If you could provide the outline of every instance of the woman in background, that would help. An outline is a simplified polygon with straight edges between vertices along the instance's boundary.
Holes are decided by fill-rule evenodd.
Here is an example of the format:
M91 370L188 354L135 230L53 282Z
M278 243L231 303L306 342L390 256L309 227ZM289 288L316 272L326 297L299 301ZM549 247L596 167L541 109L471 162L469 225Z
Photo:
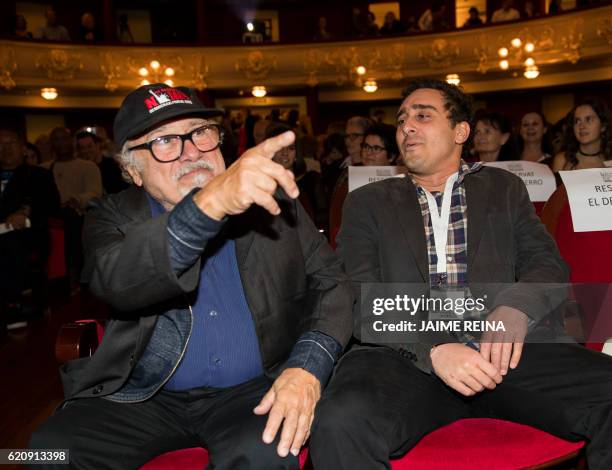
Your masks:
M553 171L582 169L587 168L598 168L606 166L605 162L612 159L612 141L609 128L610 122L608 111L603 103L594 99L587 99L582 101L572 109L568 116L564 140L566 150L557 154L554 159L553 166Z
M521 160L543 163L548 165L552 165L552 147L548 141L547 136L548 125L545 118L541 112L529 112L522 117L519 131L518 142L518 151Z
M361 152L362 162L364 166L385 166L394 164L399 154L395 136L395 127L385 124L375 124L364 130L364 139L361 148Z
M481 111L476 113L476 123L474 141L474 155L476 161L489 162L518 160L518 154L512 132L512 128L509 120L501 113Z

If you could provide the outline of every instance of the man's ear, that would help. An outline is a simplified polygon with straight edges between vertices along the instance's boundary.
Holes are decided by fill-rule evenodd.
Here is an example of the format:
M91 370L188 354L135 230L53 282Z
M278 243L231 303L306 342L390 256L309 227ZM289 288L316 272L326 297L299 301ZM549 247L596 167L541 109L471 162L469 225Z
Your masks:
M507 133L503 133L501 136L501 145L503 146L508 140L510 136L510 134L508 131Z
M140 187L142 186L143 182L140 172L132 166L130 165L131 166L126 166L126 169L128 173L131 177L134 183L135 184Z
M468 122L463 121L455 125L455 140L456 144L463 144L467 141L470 134L470 127Z

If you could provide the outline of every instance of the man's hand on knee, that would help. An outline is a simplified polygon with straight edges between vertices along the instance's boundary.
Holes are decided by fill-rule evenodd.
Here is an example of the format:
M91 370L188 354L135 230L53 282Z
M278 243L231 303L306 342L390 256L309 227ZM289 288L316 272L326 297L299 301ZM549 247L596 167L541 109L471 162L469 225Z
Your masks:
M254 411L255 414L261 415L270 413L263 434L263 440L267 445L273 442L281 425L283 424L277 452L282 457L288 456L289 451L296 456L307 439L314 416L314 411L321 394L321 386L319 381L314 375L300 368L289 368L284 371L275 381Z
M514 308L506 306L498 306L487 318L488 321L502 322L504 326L505 331L498 331L494 332L488 331L483 334L480 344L480 351L483 358L488 361L501 371L501 375L506 375L509 368L513 369L518 366L522 353L525 338L527 333L528 325L528 318L526 314Z
M482 357L480 353L462 344L449 343L436 346L431 353L432 365L437 376L447 385L465 396L472 396L486 389L492 390L502 381L502 377L498 369Z

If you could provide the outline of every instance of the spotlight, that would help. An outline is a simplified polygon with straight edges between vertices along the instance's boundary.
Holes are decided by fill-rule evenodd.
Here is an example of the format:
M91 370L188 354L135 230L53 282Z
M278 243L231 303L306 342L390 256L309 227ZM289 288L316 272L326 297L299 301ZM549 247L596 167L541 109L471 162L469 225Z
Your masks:
M42 88L41 91L41 96L46 100L53 100L57 98L58 97L58 93L56 89L57 88Z
M147 68L145 67L141 67L138 72L140 76L144 77L148 76L149 72Z
M535 46L533 43L529 42L525 44L524 49L527 53L531 53L534 51L535 47Z
M252 91L252 95L257 98L262 98L266 96L267 95L267 91L265 87L266 86L253 86Z
M501 60L499 63L500 68L503 70L507 70L509 68L509 64L508 60Z
M522 42L520 38L515 38L511 40L511 44L514 48L518 48L521 46Z
M366 67L365 67L362 65L356 67L356 71L358 75L364 75L367 71Z
M458 74L448 74L446 77L446 82L452 85L458 86L460 83L460 78Z
M509 52L507 48L505 47L501 47L498 51L498 53L499 57L504 58L505 58L508 56Z
M253 32L254 30L254 26L252 22L248 22L246 25L246 29L250 32Z
M365 81L363 88L364 91L368 93L373 93L377 91L378 87L377 82L373 79L369 79Z
M158 70L160 66L160 63L156 60L154 60L150 62L150 67L154 70Z
M524 74L525 78L530 79L534 79L538 77L540 72L537 66L533 65L533 66L526 67Z

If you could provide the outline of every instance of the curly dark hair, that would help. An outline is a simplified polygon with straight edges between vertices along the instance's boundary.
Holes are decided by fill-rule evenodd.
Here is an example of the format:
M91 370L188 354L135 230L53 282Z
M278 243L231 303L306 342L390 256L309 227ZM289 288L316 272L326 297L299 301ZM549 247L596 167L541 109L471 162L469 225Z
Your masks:
M605 160L612 159L612 142L610 126L610 115L607 106L600 100L593 98L588 98L582 100L572 108L571 112L567 116L564 140L566 163L570 165L570 169L574 169L578 164L577 152L579 151L580 145L575 135L574 128L575 110L581 106L590 106L600 119L601 123L601 137L600 152L602 152Z
M473 102L472 97L464 92L462 87L450 84L442 80L430 78L418 78L409 83L403 91L402 95L403 99L419 89L433 89L441 92L443 96L445 108L448 113L448 118L451 124L452 129L459 123L466 122L470 125L470 131L467 141L463 144L462 151L463 156L467 155L472 143L475 128L474 117Z

